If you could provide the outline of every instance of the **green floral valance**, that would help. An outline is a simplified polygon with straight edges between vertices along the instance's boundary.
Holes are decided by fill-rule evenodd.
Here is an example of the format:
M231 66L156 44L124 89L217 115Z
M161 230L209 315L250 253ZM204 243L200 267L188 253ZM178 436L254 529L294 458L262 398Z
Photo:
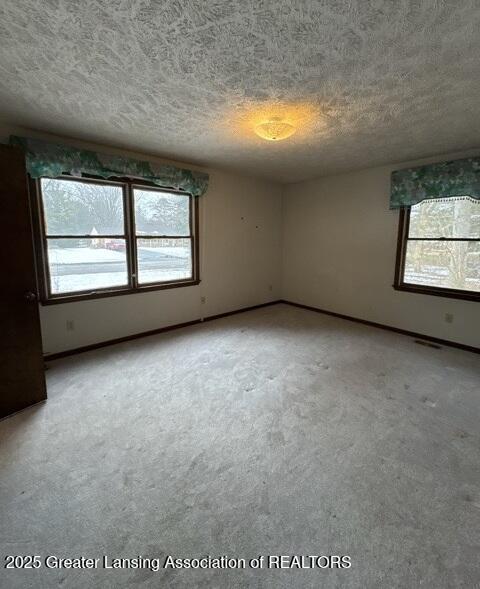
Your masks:
M54 177L67 173L75 176L90 175L99 176L103 178L120 177L126 177L146 180L164 188L168 188L185 191L195 196L201 196L206 192L209 178L208 174L167 165L144 161L72 147L67 145L55 144L33 138L10 136L10 144L22 146L26 154L26 164L28 173L35 179L43 176Z
M394 171L391 176L391 189L390 208L394 209L417 204L423 200L453 197L469 197L480 200L480 157L468 158L431 164L418 167Z

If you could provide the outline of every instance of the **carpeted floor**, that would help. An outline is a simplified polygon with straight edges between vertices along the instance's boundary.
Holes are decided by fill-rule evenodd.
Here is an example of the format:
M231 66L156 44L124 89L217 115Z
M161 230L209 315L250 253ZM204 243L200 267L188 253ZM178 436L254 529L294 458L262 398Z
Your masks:
M4 555L40 555L42 566L36 570L1 570L0 585L6 588L195 587L310 588L471 588L480 586L480 463L479 440L480 406L480 360L476 354L445 348L438 350L415 344L410 338L284 305L278 305L52 362L48 371L49 402L0 422L0 552ZM147 569L46 570L44 560L47 555L75 558L158 557L192 558L208 555L250 559L262 555L350 555L351 569L293 569L197 570Z

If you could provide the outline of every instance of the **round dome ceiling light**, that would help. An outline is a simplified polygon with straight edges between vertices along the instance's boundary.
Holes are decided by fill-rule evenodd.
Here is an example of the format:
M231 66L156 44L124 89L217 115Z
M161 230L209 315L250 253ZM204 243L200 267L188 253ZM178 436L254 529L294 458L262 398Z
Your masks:
M288 138L296 132L296 128L289 123L283 121L278 117L273 117L268 121L255 126L254 130L257 135L262 138L269 141L279 141Z

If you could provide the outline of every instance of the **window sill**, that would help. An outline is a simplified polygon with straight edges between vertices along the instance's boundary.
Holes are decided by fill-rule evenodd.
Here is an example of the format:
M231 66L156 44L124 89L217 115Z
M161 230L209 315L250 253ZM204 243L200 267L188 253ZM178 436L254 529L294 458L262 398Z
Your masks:
M394 284L393 287L395 290L427 295L464 300L476 301L480 301L480 292L466 291L444 288L402 283L403 284Z
M105 289L92 292L77 293L69 295L60 295L42 299L40 303L45 306L66 303L82 301L105 298L124 295L129 295L169 289L199 285L201 281L197 279L194 280L177 281L168 283L140 286L136 288L132 288L128 287L120 289L110 290Z

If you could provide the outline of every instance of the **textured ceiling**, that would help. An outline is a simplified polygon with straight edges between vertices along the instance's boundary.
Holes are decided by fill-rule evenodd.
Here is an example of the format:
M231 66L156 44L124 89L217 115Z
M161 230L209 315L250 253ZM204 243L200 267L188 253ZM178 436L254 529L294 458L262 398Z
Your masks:
M287 182L352 169L480 146L480 4L478 0L109 0L2 0L0 11L0 118L10 123L197 163L231 168ZM270 115L279 115L297 125L298 133L281 143L266 142L253 135L252 126Z

